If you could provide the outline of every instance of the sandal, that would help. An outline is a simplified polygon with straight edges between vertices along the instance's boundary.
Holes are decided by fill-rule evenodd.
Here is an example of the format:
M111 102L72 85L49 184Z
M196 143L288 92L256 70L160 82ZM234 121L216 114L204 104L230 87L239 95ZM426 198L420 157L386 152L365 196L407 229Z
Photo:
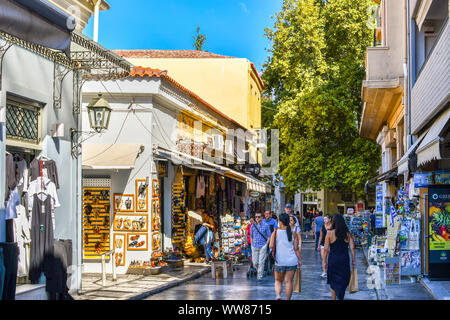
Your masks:
M137 245L136 243L136 247L140 247L144 245L145 243L145 241L143 241L139 242Z
M135 240L139 239L140 235L134 235L136 236L131 236L130 238L132 241Z

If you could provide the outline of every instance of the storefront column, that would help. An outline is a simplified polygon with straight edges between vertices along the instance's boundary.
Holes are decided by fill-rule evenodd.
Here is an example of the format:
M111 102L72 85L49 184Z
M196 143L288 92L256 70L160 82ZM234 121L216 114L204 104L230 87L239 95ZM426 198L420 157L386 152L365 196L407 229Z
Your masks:
M172 248L172 200L171 202L172 196L172 185L176 179L176 173L177 167L173 166L171 162L169 162L168 167L168 172L167 177L164 178L164 199L161 200L164 201L164 212L163 216L164 222L164 228L162 237L163 239L163 250L167 250L168 248Z

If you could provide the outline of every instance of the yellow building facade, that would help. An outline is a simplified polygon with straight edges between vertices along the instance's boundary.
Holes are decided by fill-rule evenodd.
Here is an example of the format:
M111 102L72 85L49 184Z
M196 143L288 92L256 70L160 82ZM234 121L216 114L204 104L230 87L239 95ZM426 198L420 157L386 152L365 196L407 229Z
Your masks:
M222 112L249 130L261 129L261 93L264 88L263 83L254 65L248 59L228 57L202 51L180 50L118 50L114 52L136 66L155 68L168 71L169 75L182 85L196 93L209 103L215 106Z

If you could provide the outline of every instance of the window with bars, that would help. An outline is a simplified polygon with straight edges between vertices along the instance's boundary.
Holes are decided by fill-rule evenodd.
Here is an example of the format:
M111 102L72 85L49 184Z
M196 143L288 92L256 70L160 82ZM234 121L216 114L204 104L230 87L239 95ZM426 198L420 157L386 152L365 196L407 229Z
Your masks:
M17 140L23 142L35 144L40 144L40 136L39 132L40 128L40 107L32 102L28 103L26 101L9 99L7 100L6 117L6 135L7 139Z

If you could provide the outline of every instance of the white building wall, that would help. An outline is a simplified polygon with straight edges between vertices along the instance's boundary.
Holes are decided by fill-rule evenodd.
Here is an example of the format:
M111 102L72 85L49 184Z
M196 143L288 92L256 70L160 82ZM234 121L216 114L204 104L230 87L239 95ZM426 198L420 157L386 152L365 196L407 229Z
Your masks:
M447 46L450 42L450 26L448 21L435 45L433 51L425 63L412 89L411 98L411 126L412 134L417 134L431 119L441 110L445 107L450 98L450 51ZM416 48L416 54L420 54L422 50L418 50L421 48Z
M81 263L78 242L77 224L79 220L79 207L77 197L79 196L80 186L77 175L81 169L81 161L71 156L70 128L77 128L78 117L72 112L73 94L73 75L70 71L63 81L61 109L53 109L53 92L54 62L42 56L17 46L13 46L6 53L3 59L2 74L2 87L0 93L0 114L5 111L7 95L11 94L43 104L42 115L42 154L54 160L57 166L60 186L58 193L61 207L55 209L55 238L62 239L71 239L73 243L73 263L79 267ZM3 200L5 196L5 162L6 136L5 123L0 123L0 196ZM56 123L64 123L64 137L54 139L51 135L51 126ZM0 230L4 230L5 226L2 217L5 213L0 209ZM73 288L80 287L81 277L73 283ZM0 232L0 242L5 240L3 232ZM0 201L0 208L3 207L3 201Z

